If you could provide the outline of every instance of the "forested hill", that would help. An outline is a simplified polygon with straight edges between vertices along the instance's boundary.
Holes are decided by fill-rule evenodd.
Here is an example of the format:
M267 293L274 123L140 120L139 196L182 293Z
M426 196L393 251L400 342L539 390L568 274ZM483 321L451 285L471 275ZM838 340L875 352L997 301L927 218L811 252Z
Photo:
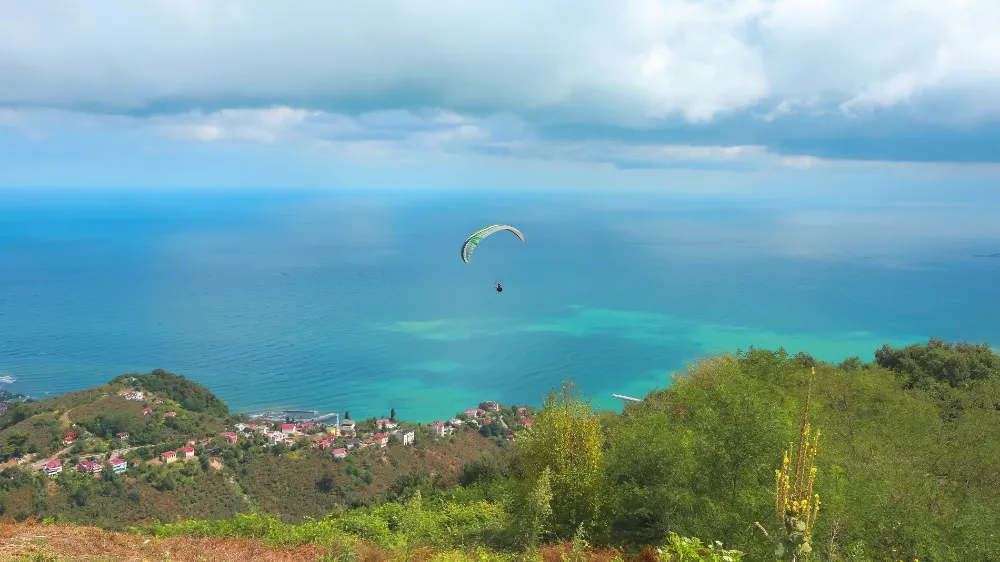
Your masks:
M211 414L221 417L226 417L229 413L228 406L205 387L182 376L169 373L161 369L154 369L151 373L124 375L113 380L110 384L131 384L146 391L178 403L182 408L194 412Z
M668 389L653 391L620 414L594 411L569 385L550 394L515 440L487 440L471 429L441 438L428 427L418 432L418 447L377 450L356 460L331 462L307 450L269 452L266 458L235 445L227 455L257 464L227 463L217 475L237 481L244 496L185 507L183 521L175 523L137 522L137 531L153 537L221 536L255 538L272 545L305 545L338 556L410 557L419 549L442 560L521 560L522 553L566 550L577 560L746 560L943 561L1000 560L1000 359L988 346L931 341L927 344L874 350L870 363L856 357L836 365L816 361L808 355L757 349L712 357L689 366ZM11 506L20 486L39 498L34 479L16 475L4 484ZM372 486L388 479L381 493L348 502L345 486ZM316 510L290 518L280 498L287 496ZM191 472L190 485L229 487L225 480ZM450 477L439 460L456 445L466 452L449 462L458 471ZM365 471L370 471L370 484L350 484ZM71 513L84 513L93 500L85 498ZM30 514L8 510L3 519L20 519ZM90 494L113 495L115 483ZM135 490L125 477L122 491Z

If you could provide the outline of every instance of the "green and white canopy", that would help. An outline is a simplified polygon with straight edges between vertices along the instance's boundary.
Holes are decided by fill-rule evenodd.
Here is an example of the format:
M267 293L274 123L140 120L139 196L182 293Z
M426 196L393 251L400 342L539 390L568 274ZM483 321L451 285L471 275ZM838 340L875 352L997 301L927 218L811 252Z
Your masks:
M463 243L461 249L461 256L464 262L468 263L474 250L482 240L495 233L506 230L511 232L517 236L523 243L524 237L521 232L512 226L500 224L495 224L483 228L471 234Z

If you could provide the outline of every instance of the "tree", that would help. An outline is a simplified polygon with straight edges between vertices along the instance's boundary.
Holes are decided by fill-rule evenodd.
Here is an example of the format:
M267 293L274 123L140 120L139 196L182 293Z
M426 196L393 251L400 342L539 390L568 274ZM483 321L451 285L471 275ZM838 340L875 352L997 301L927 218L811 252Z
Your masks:
M573 383L564 383L560 394L552 390L545 401L542 409L536 416L532 429L525 432L519 441L523 454L522 459L526 477L534 481L549 469L552 498L552 529L560 538L572 538L579 528L593 526L601 513L604 500L603 487L603 453L604 437L599 418L595 414L589 401L583 402L575 395Z
M539 541L543 539L549 528L550 519L552 515L552 508L551 471L547 466L536 481L523 505L523 511L520 524L525 544L529 548L529 553L534 554Z
M395 422L396 420L396 412L394 408L391 408L390 413L390 415L389 420Z
M22 431L11 430L7 435L4 443L0 448L0 459L5 460L14 457L22 457L27 451L27 447L28 435Z
M345 420L350 419L350 417L349 410L345 410L345 414L344 416Z

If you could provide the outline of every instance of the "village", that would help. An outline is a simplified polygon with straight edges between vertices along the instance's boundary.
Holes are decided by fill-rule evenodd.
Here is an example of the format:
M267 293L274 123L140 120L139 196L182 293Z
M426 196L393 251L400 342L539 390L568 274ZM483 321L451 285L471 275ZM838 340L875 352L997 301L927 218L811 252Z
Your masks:
M117 433L109 452L78 455L69 454L74 445L98 439L81 430L65 432L60 441L64 448L49 458L31 463L32 467L50 477L57 476L67 469L99 477L105 469L119 475L131 467L142 465L166 465L198 459L198 449L218 456L221 447L238 445L242 440L263 441L270 447L285 446L299 449L310 448L328 453L334 459L345 459L351 452L371 447L384 448L393 444L404 447L413 446L419 433L431 439L444 438L458 431L477 430L485 436L514 441L516 429L529 427L532 423L528 407L504 408L495 401L483 401L475 408L468 409L445 422L439 420L426 425L401 422L395 418L395 410L386 418L370 418L361 422L350 419L347 412L344 419L331 423L287 420L283 422L243 415L244 420L229 427L216 436L190 439L181 447L160 452L153 458L144 459L131 453L142 447L130 445L128 432ZM165 421L178 415L176 411L168 409L173 404L137 389L119 393L125 400L143 402L141 416L159 416ZM222 468L222 461L213 455L209 463L215 468ZM168 411L155 412L153 407L162 407ZM30 458L21 458L18 463L30 462ZM66 457L75 457L75 462L68 461Z

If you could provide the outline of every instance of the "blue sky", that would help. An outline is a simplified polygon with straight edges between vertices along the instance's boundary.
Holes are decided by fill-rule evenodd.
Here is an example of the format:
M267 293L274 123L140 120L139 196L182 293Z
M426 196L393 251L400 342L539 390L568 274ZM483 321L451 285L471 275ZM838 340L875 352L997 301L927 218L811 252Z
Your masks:
M487 187L714 189L777 185L949 180L985 184L997 179L1000 145L1000 4L994 0L929 1L779 0L505 2L494 5L449 0L367 3L164 0L141 2L94 0L84 3L0 0L0 186L118 186Z

